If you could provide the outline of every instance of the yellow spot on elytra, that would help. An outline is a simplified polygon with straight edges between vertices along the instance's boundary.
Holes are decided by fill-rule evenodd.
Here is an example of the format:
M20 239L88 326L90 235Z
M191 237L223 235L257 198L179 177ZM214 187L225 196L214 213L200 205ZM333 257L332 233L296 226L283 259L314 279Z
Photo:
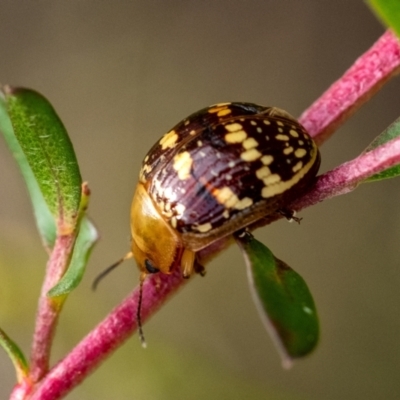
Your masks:
M262 128L258 127L256 129L258 133L262 133Z
M287 155L293 152L294 151L293 147L286 147L283 151L284 154Z
M204 233L209 231L213 228L212 227L211 223L206 223L201 225L195 226L193 228L202 233Z
M265 165L270 165L273 161L274 160L273 156L269 155L265 155L261 158L261 162Z
M226 208L229 208L235 205L238 200L237 196L236 195L229 187L226 186L221 189L214 189L212 193L216 199L219 203L225 205Z
M201 147L203 143L201 142L203 141L199 140L197 142L197 146L200 147Z
M221 107L217 106L212 108L211 108L207 111L210 113L216 113L220 111L221 109Z
M230 114L231 113L231 109L227 108L223 109L221 109L217 114L218 117L222 117Z
M263 120L263 123L266 125L271 125L271 122L268 120Z
M223 214L224 217L227 218L229 217L229 213L228 209L233 208L239 210L245 209L253 204L253 200L247 196L240 201L236 194L227 186L220 189L214 189L212 192L218 202L226 207L226 209Z
M281 177L277 174L272 174L263 179L263 181L266 186L273 185L281 181Z
M253 200L251 198L247 197L246 197L241 200L240 200L235 204L234 208L238 210L242 210L252 205L253 204Z
M266 166L264 166L256 171L256 175L258 179L262 179L261 180L270 175L271 175L271 173L270 169Z
M232 132L225 135L225 141L228 143L240 143L244 141L246 139L247 135L245 131L241 130L233 132Z
M218 113L217 115L220 116L219 113L220 111L223 111L227 109L229 110L228 115L231 111L226 107L232 103L218 103L220 104L216 104L212 106L211 105L208 111L210 113ZM227 114L222 114L225 115Z
M177 133L173 130L163 136L159 142L162 147L162 150L164 150L168 148L173 148L175 145L178 139L178 137Z
M184 126L186 126L190 124L190 120L189 119L184 122Z
M241 153L240 157L245 161L252 162L250 161L254 161L261 157L262 155L257 149L253 148L251 149L246 151L242 153Z
M140 171L139 176L139 181L142 183L146 183L146 180L144 176L143 171Z
M294 175L290 179L286 181L281 180L272 184L270 182L263 180L264 183L269 185L263 188L260 195L264 198L269 198L280 194L288 190L299 182L310 170L315 163L318 153L317 149L315 145L313 145L313 151L310 152L310 159L307 163L303 165L303 162L299 161L293 168ZM270 177L267 177L266 180Z
M184 212L186 209L186 208L183 204L179 203L177 204L176 204L174 208L177 214L177 215L182 216Z
M177 220L175 216L173 216L170 221L171 226L175 229L176 229L177 225Z
M233 124L229 124L225 125L226 130L230 132L234 132L239 131L243 129L243 126L241 124L237 123L231 123Z
M258 142L253 138L251 137L244 140L242 144L245 149L247 149L247 150L258 146Z
M146 182L145 175L151 172L152 170L152 166L149 164L144 164L141 169L139 175L139 180L144 183Z
M304 141L303 140L299 140L298 143L299 145L303 145L304 143Z
M189 152L185 151L176 155L173 160L173 168L177 173L180 180L185 180L189 178L190 176L190 172L193 162L193 160Z
M292 167L292 171L294 172L298 172L303 166L303 162L301 161L299 161L296 165Z
M143 167L144 172L147 173L151 172L152 170L152 166L149 164L145 164Z
M278 132L282 133L284 131L283 128L279 127L278 130Z
M274 137L278 140L287 141L289 140L289 136L283 134L279 134Z
M191 135L195 135L196 134L196 130L192 130L188 133Z
M276 195L281 193L282 192L273 186L267 186L269 187L264 187L262 190L261 196L264 198L267 198L272 197Z
M300 158L304 157L307 153L307 151L306 150L302 148L298 148L295 152L295 156L299 158Z
M295 130L293 129L292 128L289 132L291 136L295 137L299 137L299 133Z
M284 125L281 121L276 121L277 125L281 126L285 126Z
M251 120L250 123L251 125L256 126L257 124L257 122L253 120Z

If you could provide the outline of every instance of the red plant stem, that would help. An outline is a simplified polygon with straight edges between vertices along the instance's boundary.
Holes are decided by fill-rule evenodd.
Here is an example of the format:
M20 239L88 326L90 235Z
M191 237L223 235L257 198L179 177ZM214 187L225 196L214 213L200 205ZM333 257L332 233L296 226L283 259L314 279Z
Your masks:
M355 62L351 68L302 114L299 120L304 126L311 136L315 137L317 144L320 145L330 137L338 128L341 124L345 121L378 91L391 78L396 74L400 72L400 43L398 37L394 35L391 31L386 31L374 45Z
M52 400L61 398L64 394L86 377L105 357L123 343L137 328L136 314L139 292L137 288L117 307L91 332L74 348L70 354L50 371L30 399L34 400ZM175 269L171 275L148 276L143 286L142 321L146 320L162 306L168 297L175 293L178 288L185 282L179 269Z
M51 299L47 296L47 292L59 281L63 274L67 265L73 246L75 238L74 234L57 236L54 247L48 262L45 277L41 291L36 319L36 323L31 352L31 356L30 377L33 382L37 382L48 372L51 346L54 335L61 304Z
M312 135L321 143L343 122L400 69L400 43L390 32L386 32L364 55L357 60L353 67L301 116L301 122ZM137 308L138 288L137 288L61 361L40 382L30 400L54 400L59 399L72 388L81 382L111 352L125 341L136 329L135 313ZM400 139L396 139L372 151L321 176L311 191L292 205L294 209L300 209L354 188L361 178L369 175L369 171L377 172L395 163L400 162ZM179 270L175 270L172 274L159 276L160 281L156 284L153 277L149 277L144 284L143 291L142 320L146 321L184 283ZM227 241L218 243L202 252L202 258L209 259L224 247Z

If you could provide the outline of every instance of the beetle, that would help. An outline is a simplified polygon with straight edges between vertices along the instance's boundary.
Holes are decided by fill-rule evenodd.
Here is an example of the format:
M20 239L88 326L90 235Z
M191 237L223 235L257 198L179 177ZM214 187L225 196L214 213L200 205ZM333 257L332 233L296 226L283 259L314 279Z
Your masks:
M266 107L250 103L231 102L213 105L190 115L165 134L150 150L143 160L131 207L131 251L97 278L94 285L108 272L125 259L134 257L141 272L141 285L148 274L160 273L169 274L176 266L181 268L183 276L187 278L194 272L205 272L196 259L196 254L219 239L232 235L266 216L285 209L286 205L301 195L314 184L320 163L320 155L317 145L298 121L284 110L274 107ZM137 316L140 326L140 303Z

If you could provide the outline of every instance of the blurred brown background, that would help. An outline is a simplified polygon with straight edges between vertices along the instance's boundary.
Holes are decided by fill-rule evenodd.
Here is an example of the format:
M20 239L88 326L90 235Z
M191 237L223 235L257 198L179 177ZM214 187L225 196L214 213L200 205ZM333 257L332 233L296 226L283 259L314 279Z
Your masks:
M103 282L97 293L89 291L93 276L127 251L129 244L129 207L141 160L152 144L178 121L196 110L219 101L246 101L279 106L297 116L354 62L385 31L363 2L302 0L260 1L76 1L18 0L0 2L0 82L32 87L49 97L68 129L81 165L82 174L92 189L90 212L103 237L93 253L84 281L68 301L61 318L53 356L54 363L135 286L139 277L133 263L127 263ZM321 316L322 335L320 345L310 357L296 363L291 371L283 371L277 354L258 317L248 289L245 268L238 250L234 247L210 264L206 278L195 278L144 327L149 347L145 352L135 336L67 398L71 400L116 399L398 399L400 395L399 257L400 253L399 180L363 185L354 193L327 201L301 213L302 226L282 221L257 232L257 236L307 280ZM1 199L0 212L0 324L28 353L38 294L46 258L38 238L25 188L11 155L0 140ZM322 148L322 172L358 155L370 141L399 115L400 80L393 80ZM12 366L4 352L0 351L0 398L7 398L14 382Z

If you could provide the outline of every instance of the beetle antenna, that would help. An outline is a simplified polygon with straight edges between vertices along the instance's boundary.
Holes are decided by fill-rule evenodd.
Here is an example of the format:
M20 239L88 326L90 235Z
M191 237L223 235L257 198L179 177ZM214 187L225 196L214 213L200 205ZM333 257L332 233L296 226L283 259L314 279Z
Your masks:
M139 338L141 342L142 347L146 349L147 345L144 335L142 327L141 313L143 294L143 285L145 278L147 274L142 273L140 277L139 295L137 308L136 313L136 317L138 332Z
M92 284L92 290L95 291L100 281L113 270L117 267L123 262L128 259L133 257L133 256L132 252L129 252L122 258L107 268L98 275L95 279Z

